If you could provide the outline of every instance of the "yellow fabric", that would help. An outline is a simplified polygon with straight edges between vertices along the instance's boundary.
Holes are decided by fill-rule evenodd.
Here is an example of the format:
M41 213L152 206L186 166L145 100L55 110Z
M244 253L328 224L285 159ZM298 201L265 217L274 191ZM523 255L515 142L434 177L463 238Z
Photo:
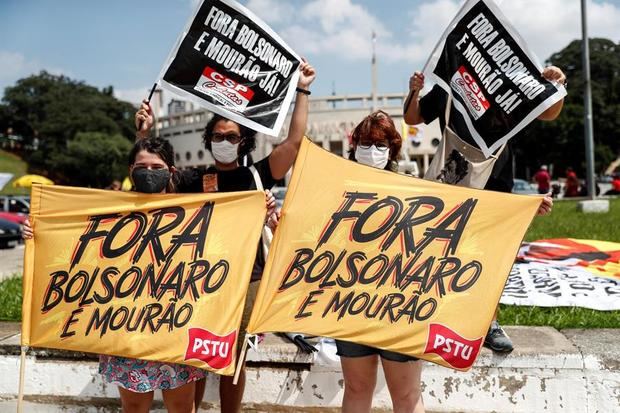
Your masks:
M125 177L122 183L121 188L122 191L131 191L133 187L133 185L130 178L129 177Z
M20 187L25 188L31 187L33 184L52 185L55 183L53 181L43 176L31 174L32 175L26 175L22 176L17 179L12 183L13 187L18 188Z
M439 184L361 165L339 158L304 139L282 210L282 218L275 235L248 329L253 334L264 332L298 332L341 339L419 357L446 366L466 371L473 363L490 322L522 239L541 202L541 197L506 194ZM414 220L433 212L428 202L445 205L434 218L414 225L411 233L416 250L407 255L404 248L411 239L405 232L398 232L392 243L387 242L392 232L403 220L414 197L430 197L412 216ZM431 277L419 282L401 282L402 291L394 285L396 271L388 270L398 259L401 253L403 269L407 261L414 260L404 274L424 276L427 268ZM463 338L462 342L477 341L466 359L462 353L454 355L455 341L448 349L446 327ZM453 243L454 251L449 251L450 241L435 238L423 249L423 239L441 226L443 221L447 232L435 235L456 238L458 231L449 231L464 223L460 239ZM372 193L374 200L358 201L347 207L346 192ZM433 282L444 255L447 259L440 282ZM456 211L463 211L473 204L471 215L455 219ZM400 293L404 299L403 304L384 311L386 302L398 303ZM361 235L376 232L374 240L360 240ZM427 343L432 325L437 342ZM363 284L358 277L368 263ZM408 302L415 311L401 312ZM477 279L476 274L476 261L482 266ZM370 213L381 199L384 205ZM328 305L337 297L337 309ZM335 219L336 225L330 236L326 238ZM294 283L303 272L304 280ZM373 310L383 308L373 317ZM346 217L345 212L359 215ZM442 331L442 338L438 338L437 331ZM357 282L347 285L355 277ZM345 298L352 293L350 302Z
M212 194L154 195L53 186L33 185L31 197L31 220L35 234L34 240L27 241L25 259L22 344L27 346L56 348L187 364L228 375L234 374L236 340L229 343L229 347L211 347L217 342L192 341L191 332L206 330L216 336L237 337L246 293L265 214L264 194L258 191ZM184 241L173 254L166 255L175 244L175 240ZM207 357L219 351L209 363L193 356ZM94 217L104 214L113 214L104 221ZM154 237L149 237L150 230L161 228ZM139 324L137 320L142 310L146 311ZM133 212L135 219L126 218ZM154 225L158 215L162 220ZM135 325L137 331L128 331ZM155 271L149 272L151 263ZM95 319L100 325L91 324Z

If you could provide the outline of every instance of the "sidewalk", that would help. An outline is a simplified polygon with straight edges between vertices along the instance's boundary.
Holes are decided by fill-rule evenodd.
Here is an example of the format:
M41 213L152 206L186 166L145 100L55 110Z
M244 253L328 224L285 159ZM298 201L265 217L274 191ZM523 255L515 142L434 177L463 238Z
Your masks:
M601 413L620 412L620 330L565 330L561 332L548 327L506 327L508 334L513 338L516 350L508 356L494 354L484 348L474 368L464 374L426 362L422 377L424 401L428 412L550 412ZM247 383L244 401L244 412L338 412L343 392L342 375L338 364L319 364L314 356L298 353L296 347L273 335L268 335L258 352L251 350L248 355ZM68 411L91 412L119 412L117 389L104 383L98 374L96 357L90 354L38 349L30 349L27 356L25 390L28 412L53 412ZM16 402L19 373L19 324L0 322L0 411L13 411ZM218 412L217 375L209 375L201 412ZM391 405L385 382L381 376L374 399L375 411L390 411Z
M14 248L0 249L0 263L3 263L0 267L0 281L1 281L14 275L21 275L23 272L24 244L19 244Z

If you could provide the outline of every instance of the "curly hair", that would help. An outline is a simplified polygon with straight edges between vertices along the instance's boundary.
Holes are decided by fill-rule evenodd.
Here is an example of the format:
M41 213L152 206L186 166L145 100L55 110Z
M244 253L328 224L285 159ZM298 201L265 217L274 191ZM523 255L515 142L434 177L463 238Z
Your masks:
M389 159L393 162L397 162L400 157L400 152L402 145L402 138L400 134L397 130L391 117L384 111L378 110L365 117L354 129L352 133L351 140L352 144L356 145L364 138L374 141L388 140L390 154ZM349 151L349 159L356 161L352 145Z
M245 155L249 155L256 147L256 131L239 124L225 117L218 114L214 114L205 127L202 138L203 143L205 148L210 151L212 150L211 145L211 137L216 124L221 121L235 123L239 127L240 133L243 139L242 140L239 147L239 158L243 158Z

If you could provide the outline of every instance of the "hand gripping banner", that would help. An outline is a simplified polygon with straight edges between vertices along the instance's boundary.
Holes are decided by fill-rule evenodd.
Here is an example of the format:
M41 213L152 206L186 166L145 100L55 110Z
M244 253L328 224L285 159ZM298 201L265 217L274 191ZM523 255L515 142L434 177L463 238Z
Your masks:
M361 165L338 157L314 145L306 139L302 144L282 212L282 218L275 235L248 329L249 333L274 332L297 332L346 340L417 357L460 370L470 369L477 356L524 234L540 205L541 197L516 195L477 190L435 183Z
M27 241L25 256L22 345L98 353L148 360L187 364L225 375L233 375L238 332L254 257L248 250L257 247L265 213L264 193L258 191L218 194L174 195L150 195L57 186L34 185L31 197L31 219L35 234L33 241Z
M464 121L452 123L463 127L454 131L461 137L471 136L487 158L546 110L566 95L565 87L546 80L541 73L543 69L518 33L511 25L492 0L467 0L441 37L424 69L425 74L444 90L453 96L453 108L452 115Z
M257 131L274 136L278 135L294 94L299 74L298 69L301 59L272 29L250 11L233 0L204 0L196 10L194 15L188 22L163 66L159 76L161 86L178 95L223 116Z

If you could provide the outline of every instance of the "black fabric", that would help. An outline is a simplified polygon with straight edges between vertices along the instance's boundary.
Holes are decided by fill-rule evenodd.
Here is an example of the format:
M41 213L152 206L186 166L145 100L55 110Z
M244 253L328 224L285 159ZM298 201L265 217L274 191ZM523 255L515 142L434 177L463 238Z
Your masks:
M419 360L418 358L395 352L389 351L347 341L340 340L336 340L337 355L341 357L347 357L351 358L371 356L376 354L385 359L396 362L406 362Z
M203 193L203 176L207 173L213 173L217 174L218 192L229 192L251 190L257 189L250 168L241 166L233 170L227 171L219 171L213 166L207 169L203 168L193 168L181 171L178 176L177 184L177 191L183 193ZM275 185L276 181L272 175L269 163L269 157L267 157L253 164L257 171L261 179L264 189L269 189Z
M510 140L503 151L499 155L489 179L484 189L502 192L511 192L514 178L512 166L513 151L512 144L512 140ZM431 123L434 119L439 118L440 126L442 133L445 127L445 110L448 99L447 93L440 86L436 85L429 92L420 99L420 113L426 124ZM452 106L450 114L450 125L453 131L459 131L459 137L471 145L478 147L478 146L468 130L461 114ZM518 135L512 138L513 139L518 139Z
M219 192L229 192L253 190L257 189L253 175L249 167L241 166L233 170L227 171L221 171L212 166L208 168L194 168L187 170L181 171L178 176L177 187L178 192L185 193L203 193L203 176L207 173L212 173L217 174L217 183ZM264 189L271 189L276 182L272 175L269 163L269 157L267 157L253 164L259 175ZM260 280L265 264L265 259L262 247L259 242L252 272L252 281Z

